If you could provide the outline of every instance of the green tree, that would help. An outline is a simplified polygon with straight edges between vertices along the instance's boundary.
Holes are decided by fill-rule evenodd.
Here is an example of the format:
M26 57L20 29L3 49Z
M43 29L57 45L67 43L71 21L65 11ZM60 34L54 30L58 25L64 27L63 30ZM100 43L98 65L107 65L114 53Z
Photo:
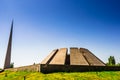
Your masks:
M11 63L10 66L10 68L14 68L14 63Z
M112 66L116 64L116 62L114 56L110 56L108 59L108 65Z

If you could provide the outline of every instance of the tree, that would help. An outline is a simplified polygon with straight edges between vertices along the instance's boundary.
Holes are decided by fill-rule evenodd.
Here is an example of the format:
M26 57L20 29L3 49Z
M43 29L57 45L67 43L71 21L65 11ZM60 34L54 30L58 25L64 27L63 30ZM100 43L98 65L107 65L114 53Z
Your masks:
M114 56L110 56L108 59L108 65L112 66L116 64L116 62Z
M10 68L14 68L14 63L11 63L10 66Z

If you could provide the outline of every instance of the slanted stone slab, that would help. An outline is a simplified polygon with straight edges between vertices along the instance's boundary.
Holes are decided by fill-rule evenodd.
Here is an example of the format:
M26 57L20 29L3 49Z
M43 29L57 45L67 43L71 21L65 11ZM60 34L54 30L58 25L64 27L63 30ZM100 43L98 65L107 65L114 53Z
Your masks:
M42 64L49 64L49 63L57 52L59 50L57 49L53 50L41 63Z
M81 54L78 48L70 48L70 65L85 65L89 66L89 65L86 60L82 54L82 52Z
M61 48L56 54L49 64L56 65L54 64L58 65L56 64L61 65L65 65L65 63L67 52L67 48Z
M84 55L88 62L90 66L105 66L105 65L101 60L91 53L88 49L80 48L80 52Z

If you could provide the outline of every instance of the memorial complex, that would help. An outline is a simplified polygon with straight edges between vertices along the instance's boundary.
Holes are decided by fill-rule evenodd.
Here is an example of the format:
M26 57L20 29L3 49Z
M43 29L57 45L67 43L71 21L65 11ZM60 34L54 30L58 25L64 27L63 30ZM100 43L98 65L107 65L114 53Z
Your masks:
M50 72L55 71L55 72L58 71L62 71L60 70L65 71L85 71L84 67L85 69L86 67L86 71L89 67L95 67L99 66L100 67L105 66L107 65L103 62L91 52L87 49L83 48L77 48L74 47L70 48L70 54L68 54L68 49L66 48L62 48L53 50L41 63L41 71L45 72L44 71Z
M11 65L11 55L12 41L13 25L13 21L12 21L10 33L6 54L4 66L4 70L9 69L9 70L18 71L27 71L25 70L32 71L37 71L45 73L54 72L71 72L88 71L120 71L120 67L118 66L108 66L101 60L90 51L88 49L84 48L70 47L70 49L66 48L54 49L43 61L38 64L36 64L25 66L20 67L16 68L12 68L10 67ZM21 56L23 56L22 54ZM27 57L29 57L28 55ZM71 51L68 51L69 50ZM68 53L69 52L71 53Z

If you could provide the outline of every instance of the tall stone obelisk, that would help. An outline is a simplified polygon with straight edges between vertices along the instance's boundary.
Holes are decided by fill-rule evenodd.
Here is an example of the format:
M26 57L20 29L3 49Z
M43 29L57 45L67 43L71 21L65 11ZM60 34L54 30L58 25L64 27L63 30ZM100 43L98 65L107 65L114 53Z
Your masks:
M13 21L12 21L10 33L8 44L6 55L5 59L4 68L5 69L10 68L11 60L11 53L12 43L12 39L13 27Z

